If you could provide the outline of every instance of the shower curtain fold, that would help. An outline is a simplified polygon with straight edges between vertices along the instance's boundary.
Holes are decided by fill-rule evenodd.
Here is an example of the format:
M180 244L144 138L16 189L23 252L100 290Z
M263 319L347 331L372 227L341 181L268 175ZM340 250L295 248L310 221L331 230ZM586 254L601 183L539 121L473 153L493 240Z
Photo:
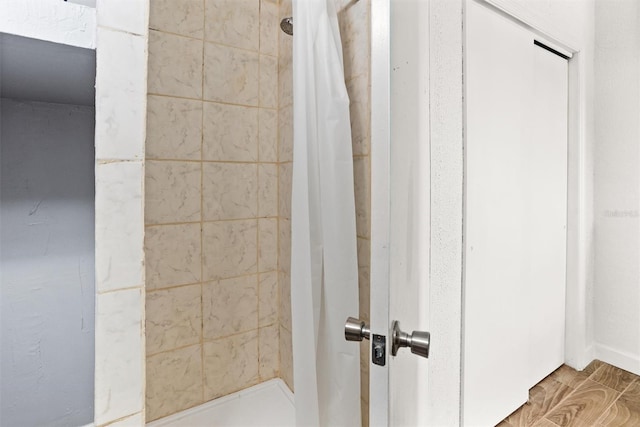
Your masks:
M294 380L297 426L360 426L360 382L359 345L344 341L344 322L347 317L358 314L358 275L352 152L349 107L349 101L344 80L342 49L334 0L293 0L293 15L295 27L293 45L294 115L294 143L291 221L292 232L291 283Z

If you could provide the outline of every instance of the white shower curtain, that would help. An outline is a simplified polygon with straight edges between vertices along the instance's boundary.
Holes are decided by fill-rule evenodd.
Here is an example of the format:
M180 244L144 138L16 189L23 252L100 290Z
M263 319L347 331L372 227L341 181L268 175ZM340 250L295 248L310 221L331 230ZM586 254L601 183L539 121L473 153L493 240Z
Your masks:
M291 275L292 321L296 422L298 426L360 426L360 387L359 344L344 340L344 323L347 317L358 315L358 280L352 152L348 95L344 81L342 49L334 0L293 0L294 38L293 42L294 136L292 199L292 242Z

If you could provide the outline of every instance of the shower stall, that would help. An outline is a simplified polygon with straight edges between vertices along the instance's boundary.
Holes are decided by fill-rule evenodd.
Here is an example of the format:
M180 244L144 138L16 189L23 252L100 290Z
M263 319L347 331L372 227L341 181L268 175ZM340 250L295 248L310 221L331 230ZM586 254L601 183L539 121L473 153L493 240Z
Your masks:
M229 1L209 0L202 2L150 1L147 118L145 153L146 387L146 421L150 422L178 413L177 424L188 422L183 411L213 400L212 408L226 401L223 412L239 401L245 404L269 391L286 416L274 424L285 424L292 413L291 392L295 390L293 371L291 277L293 138L293 38L279 28L282 20L294 16L292 1ZM355 184L351 192L353 225L353 314L368 321L370 211L369 116L370 0L337 4L337 19L342 39L339 54L344 53L344 76L340 84L349 93L350 109L349 173ZM367 347L347 343L340 339L354 354L356 374L362 373L362 385L355 375L357 417L368 415ZM167 425L168 417L156 425Z

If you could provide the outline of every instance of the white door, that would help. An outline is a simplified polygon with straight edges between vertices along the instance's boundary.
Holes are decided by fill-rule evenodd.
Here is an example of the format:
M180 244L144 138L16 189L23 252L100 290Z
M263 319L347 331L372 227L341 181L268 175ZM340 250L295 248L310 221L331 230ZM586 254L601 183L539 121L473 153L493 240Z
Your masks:
M526 221L529 226L530 246L527 293L530 307L528 369L530 387L536 384L565 361L565 307L567 251L567 236L568 126L567 108L568 102L568 64L566 59L537 46L534 50L533 102L531 116L536 118L537 124L531 127L531 142L528 146L528 174L533 185L529 192Z
M439 292L445 288L455 289L456 283L429 283L432 238L447 238L439 228L430 229L430 208L438 207L430 199L430 175L442 170L437 155L431 159L429 143L439 128L430 129L430 120L438 119L440 99L431 101L430 60L443 53L441 9L423 0L373 0L372 5L372 143L371 162L372 186L371 287L370 333L387 346L379 361L370 363L370 426L453 425L462 415L465 425L493 425L526 400L528 388L563 362L566 197L567 61L533 44L534 35L508 19L469 0L466 15L466 64L465 77L468 137L483 143L466 147L466 180L465 269L466 277L463 379L463 403L460 407L457 358L453 347L442 353L438 343L456 341L446 337L434 337L431 359L421 358L402 348L396 357L391 357L391 324L397 319L405 332L429 330L429 313L452 310L451 325L433 324L458 335L455 312L459 307L441 307L446 300ZM442 68L436 62L431 72L442 78ZM454 240L437 244L450 249L457 246ZM440 50L429 52L432 37ZM483 284L498 284L498 288L483 288ZM451 85L459 84L453 71ZM434 88L442 97L443 86ZM430 174L430 162L438 166Z
M418 0L398 1L380 0L372 3L372 166L371 305L371 334L385 337L386 349L383 366L373 361L370 365L370 426L411 426L426 425L428 373L429 359L412 353L411 348L400 348L395 358L392 354L391 324L398 320L402 330L410 335L414 331L428 331L429 227L429 135L428 2Z
M568 60L535 44L536 37L531 31L482 4L469 0L466 21L466 136L464 262L465 273L463 343L463 424L471 426L493 426L526 402L530 388L564 362L564 337L566 269L567 141Z
M429 35L428 2L414 1L391 1L390 83L390 225L389 318L391 322L397 321L404 332L429 331L429 304L428 295L429 275L430 183L429 122L429 62L428 39ZM395 357L389 358L389 417L391 426L425 426L427 421L428 359L412 353L410 348L401 348Z

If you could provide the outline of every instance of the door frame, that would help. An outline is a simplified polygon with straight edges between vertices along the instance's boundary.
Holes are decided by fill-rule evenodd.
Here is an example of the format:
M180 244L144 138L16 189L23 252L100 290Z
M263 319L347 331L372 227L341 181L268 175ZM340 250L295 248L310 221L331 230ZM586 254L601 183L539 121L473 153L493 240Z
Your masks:
M371 7L371 132L371 195L370 278L370 333L389 337L389 291L390 257L389 243L390 239L390 4L390 0L371 0ZM369 425L384 427L389 425L388 391L389 387L388 362L389 357L387 350L385 367L381 367L369 362Z
M463 223L465 184L464 169L464 154L466 127L465 114L464 61L465 13L468 2L474 1L492 8L533 31L559 50L569 53L568 161L567 284L565 356L568 365L581 370L593 359L594 352L589 320L592 316L589 302L593 277L593 230L593 179L590 175L593 161L589 138L587 97L588 87L587 60L591 54L576 36L554 26L549 18L540 16L517 0L429 0L429 65L430 225L429 288L427 293L430 303L428 323L432 337L432 348L429 360L426 410L429 425L460 425L462 420L462 370L464 274L463 269ZM390 0L371 0L371 314L371 332L388 336L390 320L389 314L390 170ZM389 377L387 369L370 366L370 425L388 426L390 419L388 404Z

